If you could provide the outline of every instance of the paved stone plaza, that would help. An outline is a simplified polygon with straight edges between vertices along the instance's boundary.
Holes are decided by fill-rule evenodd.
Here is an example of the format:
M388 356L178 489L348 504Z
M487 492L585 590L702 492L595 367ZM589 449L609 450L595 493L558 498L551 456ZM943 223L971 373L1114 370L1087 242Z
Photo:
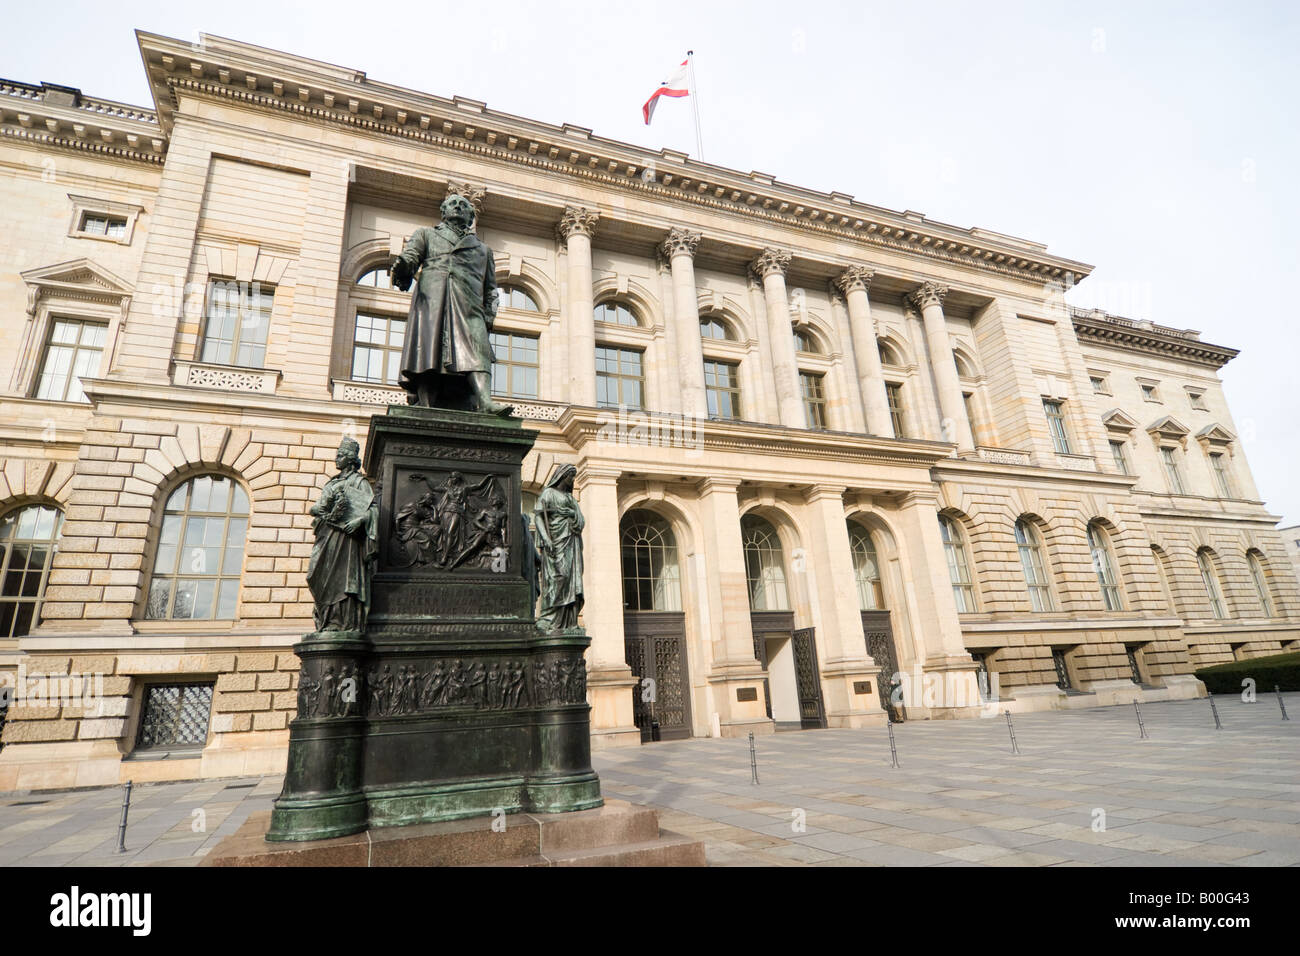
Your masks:
M1217 700L1224 730L1216 731L1207 700L1147 704L1142 711L1151 739L1141 740L1132 706L1021 715L1014 719L1021 755L1011 755L1006 719L906 723L895 727L901 769L891 769L885 730L831 730L781 734L757 739L759 786L752 784L747 740L699 739L599 752L593 760L607 796L661 807L663 827L703 839L713 865L1300 866L1300 694L1284 695L1293 720L1282 723L1275 694L1249 705L1234 697ZM278 777L139 786L134 793L125 855L115 852L122 788L4 796L0 808L0 865L192 865L254 812L269 808L282 784ZM1105 811L1105 830L1092 829L1097 810ZM806 828L795 832L796 811L802 811Z

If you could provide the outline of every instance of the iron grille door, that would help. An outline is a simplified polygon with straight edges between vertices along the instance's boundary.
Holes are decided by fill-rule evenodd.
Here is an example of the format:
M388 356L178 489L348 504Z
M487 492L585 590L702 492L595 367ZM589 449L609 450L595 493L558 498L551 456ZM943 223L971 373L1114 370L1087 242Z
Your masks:
M792 631L792 644L795 658L796 680L799 698L801 725L804 729L820 729L826 726L813 628L803 628Z
M689 675L687 661L684 614L676 612L626 612L625 616L625 658L635 677L653 679L653 693L643 684L634 689L634 720L644 742L691 737L689 697Z
M899 672L897 655L892 632L892 623L889 611L865 611L861 614L867 652L880 668L877 679L877 687L880 705L893 722L903 722L903 705L893 702L894 675Z

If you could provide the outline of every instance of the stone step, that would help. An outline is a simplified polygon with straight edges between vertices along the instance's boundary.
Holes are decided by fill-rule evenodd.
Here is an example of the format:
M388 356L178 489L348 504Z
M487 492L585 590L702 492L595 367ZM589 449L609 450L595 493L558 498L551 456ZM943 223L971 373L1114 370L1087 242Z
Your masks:
M597 809L555 814L526 813L376 829L345 837L297 843L267 843L264 838L270 823L270 811L252 814L233 836L221 842L199 865L205 867L254 866L631 866L704 865L703 845L658 829L658 811L612 799Z
M661 831L655 839L633 843L560 851L543 856L530 856L517 859L471 864L480 867L692 867L707 865L702 842L668 831Z

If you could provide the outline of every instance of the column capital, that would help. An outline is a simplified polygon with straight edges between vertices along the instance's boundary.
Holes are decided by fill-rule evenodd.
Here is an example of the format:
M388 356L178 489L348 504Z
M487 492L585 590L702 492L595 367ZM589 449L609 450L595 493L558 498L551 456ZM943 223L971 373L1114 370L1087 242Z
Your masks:
M583 235L590 239L594 236L596 225L600 215L598 211L576 206L567 206L556 228L557 239L566 245L570 237L576 234Z
M486 196L486 188L461 180L449 180L447 188L447 195L459 195L469 201L475 213L476 217L481 215L483 201Z
M845 295L856 290L867 291L871 281L874 277L874 270L866 266L852 266L847 268L833 280L835 286Z
M773 274L786 275L792 255L789 251L774 247L767 247L750 263L750 271L761 279Z
M931 281L926 281L908 294L907 299L919 310L923 310L927 307L936 305L941 307L944 298L948 291L947 287Z
M684 255L693 258L703 234L683 228L673 227L659 245L660 250L664 257L670 260L679 255Z

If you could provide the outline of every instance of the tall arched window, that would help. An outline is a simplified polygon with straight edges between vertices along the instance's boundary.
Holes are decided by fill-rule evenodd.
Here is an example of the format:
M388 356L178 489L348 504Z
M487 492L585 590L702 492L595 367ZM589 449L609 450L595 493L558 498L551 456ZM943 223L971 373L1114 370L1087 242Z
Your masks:
M682 611L678 554L673 533L666 519L650 511L636 510L625 515L621 523L621 543L624 602L625 609L636 611Z
M700 327L701 337L705 339L724 340L731 340L735 338L728 323L722 317L715 315L705 315L700 317Z
M637 327L641 324L637 315L630 306L620 301L612 300L597 304L594 308L594 321L623 326Z
M1113 611L1123 610L1122 596L1107 534L1098 522L1091 522L1087 528L1087 533L1094 570L1097 576L1105 610Z
M229 620L235 618L244 546L250 510L247 494L237 482L222 475L204 475L185 482L174 490L165 504L145 613L147 619Z
M810 330L796 327L792 331L796 351L811 354L819 354L823 351L817 338Z
M0 519L0 593L0 639L16 638L27 634L38 623L50 566L64 518L62 511L48 505L31 505L11 510Z
M1253 583L1262 613L1267 617L1272 617L1274 613L1268 587L1268 580L1265 567L1261 559L1261 552L1251 549L1246 555Z
M1024 518L1017 520L1015 527L1015 538L1032 607L1035 612L1049 612L1055 609L1040 540L1036 531Z
M885 609L884 594L881 581L880 567L876 549L870 532L854 521L848 521L849 535L860 609L865 610Z
M971 613L977 610L972 577L964 543L959 529L949 516L939 515L938 521L956 606L958 613Z
M753 514L742 517L742 538L751 610L760 611L789 609L782 545L776 531L768 521Z
M1213 615L1217 619L1224 619L1228 617L1223 599L1217 571L1215 566L1212 552L1207 548L1202 548L1197 553L1197 561L1209 604Z
M539 312L539 306L530 294L520 286L512 284L504 284L498 287L500 296L498 302L499 308L509 308L522 311Z
M387 267L379 267L367 271L358 277L356 285L364 287L388 290L393 288Z

